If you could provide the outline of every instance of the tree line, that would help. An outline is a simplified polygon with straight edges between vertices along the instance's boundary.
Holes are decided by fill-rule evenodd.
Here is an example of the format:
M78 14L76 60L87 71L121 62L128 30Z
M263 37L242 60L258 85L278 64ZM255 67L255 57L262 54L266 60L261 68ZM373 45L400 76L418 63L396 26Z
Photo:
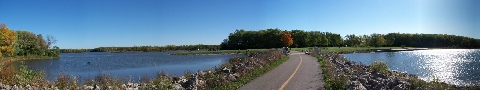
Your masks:
M60 49L61 53L73 53L92 52L161 52L179 50L198 50L215 51L220 49L220 46L218 45L207 45L199 44L197 45L181 45L177 46L175 45L157 46L142 46L124 47L100 47L92 49Z
M419 34L397 33L389 33L387 34L382 34L360 35L353 35L355 34L347 35L345 37L345 44L351 46L393 46L400 47L398 46L420 47L434 47L455 48L480 48L480 39L476 39L468 37L462 36L443 34Z
M52 47L52 44L56 43L57 40L52 36L47 35L46 40L45 40L42 34L38 34L38 35L31 32L18 30L19 31L10 30L4 23L0 24L0 42L0 51L1 55L0 57L4 57L25 56L40 56L59 57L60 55L60 51L59 47L55 46Z
M282 35L286 34L290 34L293 39L293 44L289 47L312 47L316 46L329 47L353 46L370 47L381 47L385 46L398 47L404 46L413 47L426 47L461 48L480 48L480 40L468 37L462 36L442 34L418 34L398 33L378 34L374 33L369 35L357 35L353 34L347 35L343 37L339 34L328 32L314 31L292 30L289 31L277 29L255 30L237 30L236 29L234 33L230 33L227 39L224 39L220 46L221 49L231 49L235 50L240 49L258 49L279 48L284 46L281 41Z
M235 49L233 50L242 49L262 49L275 48L284 47L281 41L283 34L290 34L293 39L293 44L289 47L302 47L325 46L337 46L342 45L342 37L338 34L327 32L314 31L292 30L290 31L277 29L256 30L258 31L252 30L248 31L241 29L242 30L237 30L229 35L227 39L224 39L220 45L222 49Z

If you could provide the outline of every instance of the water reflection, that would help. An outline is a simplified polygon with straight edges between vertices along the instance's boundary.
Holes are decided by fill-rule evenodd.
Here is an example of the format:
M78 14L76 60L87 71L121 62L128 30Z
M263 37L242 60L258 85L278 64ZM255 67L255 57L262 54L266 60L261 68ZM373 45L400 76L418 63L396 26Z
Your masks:
M395 70L406 72L411 74L415 74L424 80L431 81L435 79L444 82L457 85L480 85L480 50L476 49L439 49L435 50L408 51L402 52L393 52L371 53L349 54L345 54L343 55L353 61L360 62L368 65L369 64L376 60L387 62L389 68Z

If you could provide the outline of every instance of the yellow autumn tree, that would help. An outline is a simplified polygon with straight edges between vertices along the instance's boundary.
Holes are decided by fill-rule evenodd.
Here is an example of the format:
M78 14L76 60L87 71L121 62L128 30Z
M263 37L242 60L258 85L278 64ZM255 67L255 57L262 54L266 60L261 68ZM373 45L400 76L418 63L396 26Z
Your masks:
M0 57L4 55L9 56L13 56L15 51L14 47L13 49L15 43L17 39L16 40L16 35L15 31L11 30L7 28L6 24L2 23L0 25L0 41L1 39L0 46L0 55L1 55Z
M283 34L281 41L284 46L288 47L293 44L293 39L291 34Z

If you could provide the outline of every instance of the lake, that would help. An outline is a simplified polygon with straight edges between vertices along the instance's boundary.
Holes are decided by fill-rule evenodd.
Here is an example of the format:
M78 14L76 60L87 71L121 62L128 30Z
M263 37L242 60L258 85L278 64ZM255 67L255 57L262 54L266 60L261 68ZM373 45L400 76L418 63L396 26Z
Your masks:
M57 59L37 60L30 60L24 61L26 65L33 69L39 69L45 71L45 77L51 81L53 81L56 77L62 73L71 76L75 76L81 80L85 80L90 76L93 80L96 75L103 74L108 74L112 77L119 77L127 79L139 80L140 77L147 75L151 78L156 77L157 73L162 71L168 74L168 75L183 76L186 71L196 72L200 70L204 70L220 65L225 62L226 62L235 55L168 55L173 52L141 52L121 53L99 52L91 52L89 53L61 53L61 58ZM18 65L20 62L14 62Z
M456 85L465 85L469 86L474 85L480 85L480 49L435 49L433 50L405 51L399 52L389 52L367 53L344 54L342 55L350 60L368 65L377 60L387 62L389 69L394 70L405 72L419 76L422 80L431 81L437 79L440 81Z

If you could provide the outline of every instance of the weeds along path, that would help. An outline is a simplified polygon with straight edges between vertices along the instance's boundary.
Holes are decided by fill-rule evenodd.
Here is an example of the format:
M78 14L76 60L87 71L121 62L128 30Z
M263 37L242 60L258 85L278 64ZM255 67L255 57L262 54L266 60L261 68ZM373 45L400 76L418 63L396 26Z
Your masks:
M288 60L280 65L274 69L268 72L245 85L238 89L240 90L311 90L324 89L324 83L322 71L318 62L316 58L305 54L301 52L292 52L290 55Z

